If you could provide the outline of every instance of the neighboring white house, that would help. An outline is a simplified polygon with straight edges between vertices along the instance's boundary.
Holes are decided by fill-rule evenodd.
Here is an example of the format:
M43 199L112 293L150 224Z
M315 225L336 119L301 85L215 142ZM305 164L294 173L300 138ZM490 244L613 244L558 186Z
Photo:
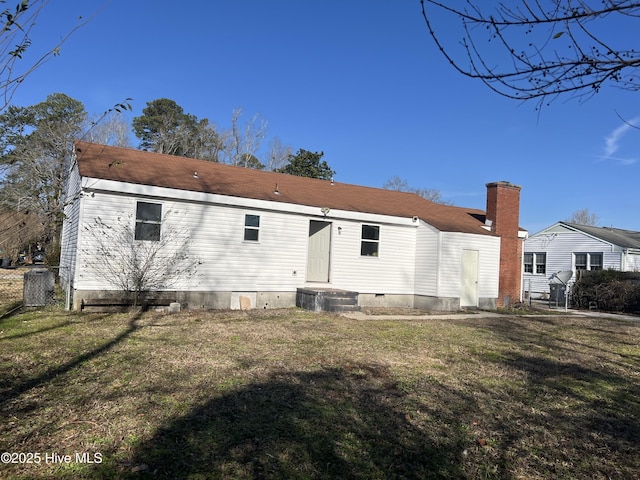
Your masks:
M560 271L574 271L573 281L578 270L589 270L612 269L624 271L640 271L640 232L613 228L588 226L564 222L557 223L531 236L525 241L523 273L525 291L530 291L533 298L546 295L550 292L549 284L551 275Z
M186 308L269 308L294 306L298 289L336 289L357 292L359 306L400 306L451 310L463 307L494 308L499 295L500 255L501 238L489 225L502 223L499 218L486 221L484 211L432 203L414 194L261 171L199 160L76 141L63 228L60 277L72 292L74 309L84 300L117 296L122 290L121 273L152 256L151 267L167 281L156 282L151 289L171 295ZM504 181L486 185L488 190L512 189L519 195L519 188Z

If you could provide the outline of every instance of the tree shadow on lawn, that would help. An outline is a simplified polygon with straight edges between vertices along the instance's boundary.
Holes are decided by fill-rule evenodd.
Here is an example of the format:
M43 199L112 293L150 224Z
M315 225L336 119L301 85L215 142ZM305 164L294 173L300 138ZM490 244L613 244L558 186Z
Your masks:
M640 471L640 383L633 379L637 374L638 356L616 353L615 346L633 344L623 330L607 330L612 336L604 338L600 329L580 325L573 327L594 331L594 343L577 341L569 335L563 335L542 331L536 325L519 322L501 321L484 325L493 333L511 342L529 346L519 351L504 351L496 358L488 357L484 360L503 365L507 370L525 373L526 390L513 390L510 403L505 403L503 418L498 419L493 428L506 433L501 445L506 449L518 449L517 445L527 443L527 438L534 438L540 426L556 437L558 452L541 452L538 456L548 461L554 457L569 465L581 458L586 472L606 478L640 478L629 473ZM523 427L515 430L508 423L516 417ZM558 326L562 319L551 320L551 327ZM634 331L637 325L623 325Z
M29 390L45 385L57 376L65 374L91 360L96 357L105 353L128 337L135 331L140 328L137 323L141 317L141 313L137 313L129 320L127 328L113 338L107 341L101 345L66 362L54 368L48 370L39 375L29 379L25 379L18 377L6 377L0 380L0 411L10 406L13 401ZM26 336L64 327L64 326L71 322L67 322L37 331L18 335L9 338L17 338L21 336Z
M367 365L356 365L340 368L328 368L310 372L285 372L272 374L267 381L246 386L211 400L162 428L148 441L138 446L131 464L123 468L122 475L137 478L130 470L142 465L149 476L155 478L306 478L323 479L346 478L463 478L460 458L464 449L458 437L438 436L434 433L414 425L405 412L413 411L408 397L396 387L395 382L386 368Z

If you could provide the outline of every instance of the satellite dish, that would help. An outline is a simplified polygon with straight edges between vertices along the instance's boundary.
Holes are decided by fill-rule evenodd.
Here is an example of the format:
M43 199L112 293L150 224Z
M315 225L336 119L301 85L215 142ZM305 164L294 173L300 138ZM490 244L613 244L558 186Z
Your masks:
M552 282L555 281L563 284L566 285L573 275L573 271L571 270L568 270L564 271L560 271L556 273L552 274L551 278Z

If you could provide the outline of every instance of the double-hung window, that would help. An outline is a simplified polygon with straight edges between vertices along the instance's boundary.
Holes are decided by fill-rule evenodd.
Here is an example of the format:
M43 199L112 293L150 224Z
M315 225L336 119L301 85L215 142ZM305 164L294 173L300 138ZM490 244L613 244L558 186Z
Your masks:
M246 241L259 242L260 215L245 214L244 231L244 240Z
M146 202L137 202L136 211L135 240L150 241L159 241L161 236L162 206L161 204Z
M575 270L603 270L603 253L574 253L574 260Z
M361 244L361 256L373 256L377 257L379 253L380 226L368 225L364 224L366 225L362 225Z
M601 253L591 253L589 254L590 258L590 270L602 270L603 268L603 254Z
M546 274L546 253L524 253L523 264L524 262L524 273Z

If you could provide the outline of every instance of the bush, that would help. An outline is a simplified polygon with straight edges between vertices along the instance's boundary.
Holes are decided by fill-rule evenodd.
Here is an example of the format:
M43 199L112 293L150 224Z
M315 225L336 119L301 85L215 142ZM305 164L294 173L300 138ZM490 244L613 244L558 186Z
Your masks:
M582 271L572 288L572 297L574 306L578 308L590 308L594 306L600 310L634 313L640 312L640 272L622 272L614 270L602 270L600 271Z

